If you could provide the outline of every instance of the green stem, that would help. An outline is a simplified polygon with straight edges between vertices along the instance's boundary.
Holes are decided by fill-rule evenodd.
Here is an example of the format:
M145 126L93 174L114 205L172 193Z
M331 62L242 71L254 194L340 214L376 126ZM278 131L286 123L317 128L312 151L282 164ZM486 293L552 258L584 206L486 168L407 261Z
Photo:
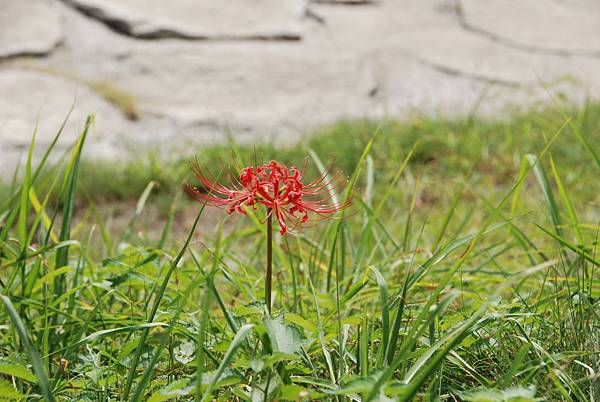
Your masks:
M270 208L268 211L267 226L267 269L265 281L265 301L269 314L271 313L271 304L272 282L272 219L272 211Z
M272 370L270 368L269 370L266 385L265 389L264 390L264 397L263 402L268 402L268 396L271 378L272 374Z

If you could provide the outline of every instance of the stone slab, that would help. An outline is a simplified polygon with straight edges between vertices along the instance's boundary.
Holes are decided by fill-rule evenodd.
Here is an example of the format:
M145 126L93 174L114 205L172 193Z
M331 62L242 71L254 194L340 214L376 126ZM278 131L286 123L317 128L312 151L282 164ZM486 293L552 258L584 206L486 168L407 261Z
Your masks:
M1 69L0 74L0 87L2 91L0 98L0 137L2 146L0 150L0 169L4 177L11 174L16 165L11 165L17 155L25 155L36 127L36 122L39 122L36 137L36 149L40 152L50 143L73 105L74 109L61 137L55 157L59 157L64 149L72 144L79 134L88 113L96 113L96 125L89 138L88 156L113 159L127 154L123 148L119 137L126 135L136 136L138 129L107 101L81 83L40 72L17 69Z
M117 31L139 38L175 38L198 39L298 39L301 35L301 21L305 13L305 0L176 0L166 2L162 0L66 0L72 5L92 17L104 22Z
M576 96L583 91L588 91L593 96L600 95L600 58L581 55L564 56L555 54L543 54L528 52L490 40L483 35L474 34L459 28L452 29L435 27L430 29L407 34L401 46L408 52L428 66L446 74L468 78L479 82L494 83L506 87L518 87L538 90L542 90L547 87L559 86L572 89L572 94ZM570 96L570 90L564 94Z
M184 52L186 47L176 46L169 49L148 49L145 53L132 55L128 62L134 65L142 64L146 58L153 58L155 63L147 68L146 74L128 78L124 73L115 77L116 81L125 83L126 87L144 101L141 107L149 113L169 117L186 125L201 122L223 127L253 127L259 130L275 132L285 126L300 129L368 112L369 106L369 93L375 85L364 63L353 53L325 54L302 46L290 48L276 45L257 45L248 47L236 44L229 44L225 46L193 46ZM192 77L184 87L180 85L180 77ZM147 86L148 77L153 77L155 85ZM157 57L166 50L166 56Z
M13 58L0 62L0 166L14 166L28 145L39 110L40 145L52 137L76 97L76 108L65 136L66 145L76 137L87 112L97 112L96 134L91 137L86 157L118 158L154 149L157 155L190 155L204 144L224 141L230 136L241 142L272 140L294 142L317 127L343 119L404 118L415 114L461 116L473 113L495 117L511 110L553 102L546 90L564 93L571 100L600 97L600 57L592 53L593 46L576 48L587 39L569 45L568 52L555 50L569 43L548 36L548 44L528 39L525 45L502 40L487 32L464 24L476 8L485 13L483 6L464 0L465 7L461 16L458 0L382 0L363 6L309 2L309 13L302 17L301 12L287 20L299 25L302 40L185 40L169 37L160 27L163 21L149 11L159 0L149 0L147 13L138 18L134 11L119 14L133 31L124 32L115 19L108 22L65 2L91 3L111 12L139 0L65 0L54 3L59 12L64 35L61 45L42 58ZM131 122L89 82L102 82L133 98L140 119ZM188 33L182 21L197 29L191 20L173 18L167 23L177 25L179 38ZM505 0L491 0L484 3L491 11L510 15L510 8L500 10L495 4L505 4ZM523 28L553 36L541 21L539 27ZM572 0L575 9L583 9L588 0ZM2 169L0 176L10 175L11 169ZM217 12L226 12L207 0ZM157 35L160 40L139 40ZM555 0L557 9L565 2ZM256 24L266 21L262 14Z
M462 16L467 27L487 34L492 38L506 44L519 47L523 50L582 54L589 53L600 55L600 0L496 0L492 1L472 0L457 0L462 10Z
M0 0L0 59L11 57L27 55L45 55L58 45L61 40L62 34L60 18L54 3L50 0Z

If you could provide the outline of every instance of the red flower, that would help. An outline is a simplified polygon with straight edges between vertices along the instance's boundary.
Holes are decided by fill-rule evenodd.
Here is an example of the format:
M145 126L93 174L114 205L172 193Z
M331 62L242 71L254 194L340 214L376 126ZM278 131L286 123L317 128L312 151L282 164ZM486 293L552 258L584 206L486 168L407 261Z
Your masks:
M212 206L227 207L228 213L238 212L245 216L244 205L256 209L257 204L262 204L268 208L268 217L273 214L277 219L281 229L279 234L284 235L288 230L288 220L293 228L309 221L310 214L318 215L310 220L318 220L327 218L350 205L350 199L338 205L333 201L337 187L344 181L339 172L328 179L327 172L308 184L302 183L304 167L300 170L295 165L289 168L275 161L260 166L242 168L238 178L227 175L229 186L223 184L209 172L205 173L196 162L192 166L193 172L200 182L200 189L186 185L186 191L193 198Z

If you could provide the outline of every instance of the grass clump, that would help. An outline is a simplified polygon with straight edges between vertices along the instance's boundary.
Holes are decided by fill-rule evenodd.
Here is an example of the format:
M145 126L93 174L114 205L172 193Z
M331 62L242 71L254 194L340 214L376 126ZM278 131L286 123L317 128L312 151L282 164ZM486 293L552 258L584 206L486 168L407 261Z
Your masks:
M289 400L373 401L442 400L590 400L598 397L598 302L600 295L596 249L599 229L594 175L600 168L597 152L600 108L592 104L582 110L531 113L508 122L417 120L407 123L385 122L376 136L373 122L342 122L307 140L307 150L256 147L259 158L298 162L307 152L314 161L311 174L332 157L356 183L352 213L290 236L273 236L273 314L267 314L264 301L265 242L263 218L248 210L250 219L223 218L173 197L187 173L187 165L179 162L130 168L117 186L79 161L91 119L58 176L45 175L49 168L27 162L22 179L12 187L0 210L0 326L0 397L4 399L91 400L238 400L242 401ZM123 231L113 230L98 205L101 196L138 200ZM154 240L144 236L143 214L156 202L163 213L158 218L160 233ZM251 161L255 150L240 145L233 148L241 161ZM200 159L210 165L223 154L223 148L215 148Z
M470 118L454 119L419 117L406 121L392 121L377 122L366 120L342 121L315 131L301 143L276 147L268 143L249 144L221 144L200 148L193 154L184 154L165 160L158 151L150 151L141 157L132 154L132 161L122 162L82 161L80 180L83 190L87 189L92 200L96 202L136 200L151 179L159 183L154 192L170 195L180 189L181 182L189 177L189 162L196 157L201 165L218 167L230 161L233 148L244 161L277 159L289 164L301 164L309 149L316 150L323 161L335 161L335 166L345 172L352 172L364 148L375 131L380 131L371 151L377 182L384 182L408 153L413 151L407 168L416 175L425 177L433 186L446 185L449 178L460 180L467 177L490 183L505 189L519 169L519 164L523 155L536 152L543 147L549 137L565 120L564 112L571 117L570 123L583 135L594 150L600 147L600 103L588 103L584 107L561 112L550 108L518 114L507 120L482 120ZM585 199L594 200L596 192L576 179L587 172L587 165L580 162L588 156L584 143L573 141L573 136L565 135L556 139L552 152L554 160L566 171L566 183L578 186L576 191L585 193ZM436 193L448 193L443 190Z

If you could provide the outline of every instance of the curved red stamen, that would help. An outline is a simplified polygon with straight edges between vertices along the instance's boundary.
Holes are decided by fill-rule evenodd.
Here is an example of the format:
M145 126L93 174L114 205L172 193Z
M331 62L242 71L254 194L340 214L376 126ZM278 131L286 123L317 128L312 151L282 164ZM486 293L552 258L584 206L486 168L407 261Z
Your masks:
M197 162L192 165L192 171L200 183L200 189L187 184L185 189L190 197L211 206L227 207L228 213L238 212L244 215L246 214L244 207L251 207L255 209L257 204L261 204L269 209L269 214L274 214L280 225L280 234L284 235L310 220L317 221L329 218L350 205L350 199L340 203L334 201L336 196L335 191L344 183L344 177L338 172L329 176L329 170L323 172L314 180L307 184L302 182L306 165L306 159L301 169L294 166L289 167L272 160L268 164L240 169L234 161L234 166L240 172L238 176L233 176L228 173L224 174L230 187L225 185L207 169L201 169ZM310 219L309 214L318 215Z

